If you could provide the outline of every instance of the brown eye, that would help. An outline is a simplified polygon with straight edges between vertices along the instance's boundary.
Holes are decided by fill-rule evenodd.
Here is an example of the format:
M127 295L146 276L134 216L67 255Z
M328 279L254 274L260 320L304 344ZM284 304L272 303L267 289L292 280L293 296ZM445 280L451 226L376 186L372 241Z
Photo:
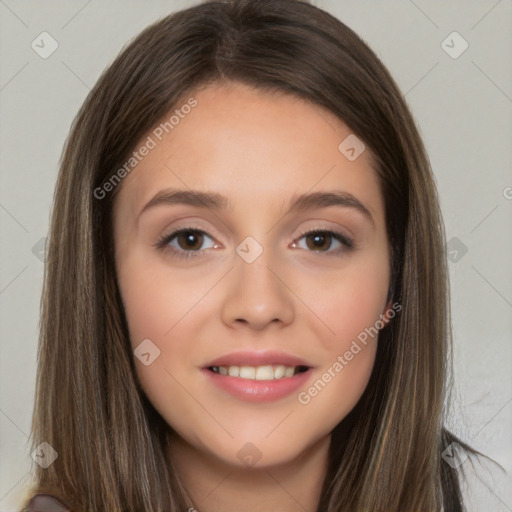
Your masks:
M155 244L158 249L163 250L170 250L175 256L190 256L201 255L203 250L211 248L215 246L215 243L211 237L201 230L189 228L184 228L173 232L165 236Z
M328 232L316 232L306 235L306 243L309 249L323 252L328 249L329 249L332 242L332 235Z
M356 247L353 241L342 233L326 230L313 230L302 235L294 245L294 246L314 252L319 253L324 253L328 255L333 255L337 254L342 255L348 251L352 250Z
M204 236L201 232L197 231L183 231L175 236L178 245L180 249L187 250L191 250L195 251L200 249L203 243Z

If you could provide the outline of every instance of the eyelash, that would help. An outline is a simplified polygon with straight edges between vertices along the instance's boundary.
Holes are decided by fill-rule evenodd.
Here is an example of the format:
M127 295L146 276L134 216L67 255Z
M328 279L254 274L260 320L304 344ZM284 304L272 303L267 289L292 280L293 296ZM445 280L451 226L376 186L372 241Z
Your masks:
M187 259L188 258L200 256L204 249L192 251L181 250L177 250L169 245L170 242L179 235L183 233L192 233L201 234L213 239L209 234L200 229L190 226L176 230L169 234L165 235L153 245L158 249L164 251L169 251L178 257ZM357 247L354 241L343 234L335 231L324 229L313 229L302 232L296 240L300 240L308 235L319 234L330 235L334 239L341 243L344 247L342 254L339 254L339 249L335 251L308 251L331 256L342 256L347 251L354 251Z

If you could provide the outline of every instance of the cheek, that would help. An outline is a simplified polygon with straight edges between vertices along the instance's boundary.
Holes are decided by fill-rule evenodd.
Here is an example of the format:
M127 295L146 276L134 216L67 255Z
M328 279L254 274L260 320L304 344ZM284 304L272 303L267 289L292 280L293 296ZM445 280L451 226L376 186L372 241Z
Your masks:
M379 327L383 325L379 321L384 310L389 281L387 260L380 258L376 253L361 259L346 269L334 280L330 275L321 286L310 287L309 302L315 305L315 314L324 321L316 324L316 337L321 346L317 347L323 352L321 367L317 368L315 378L309 387L303 389L297 400L320 423L333 427L346 416L355 405L364 391L372 372L376 356Z
M169 301L173 299L173 294L169 293L166 297L158 280L147 272L134 268L132 272L128 271L120 279L121 289L130 335L131 342L134 349L143 339L159 340L166 331L172 326L173 314L176 305Z
M188 370L194 355L194 345L189 342L197 332L198 325L207 322L208 316L202 311L203 299L211 286L211 280L197 272L192 280L190 274L174 272L162 266L146 264L148 258L138 258L135 252L132 257L124 259L122 267L118 269L120 290L124 305L132 348L134 352L136 372L144 391L157 409L163 410L168 403L168 398L171 394L178 408L183 394L179 382L183 381L182 374ZM150 352L150 365L143 364L136 356L141 346L145 347L144 353Z
M155 265L149 265L140 259L135 258L125 262L119 273L120 291L123 299L132 345L134 349L144 338L159 340L159 344L171 342L174 332L181 322L208 291L209 280L196 276L191 281L190 274L184 275L179 272L173 272L164 267L155 271Z
M314 305L314 312L322 322L317 322L317 337L323 345L323 349L329 352L343 352L349 349L352 341L358 338L363 333L374 326L384 311L389 281L387 262L371 254L370 257L362 259L340 272L338 276L326 275L322 283L311 283L302 290L305 297L309 290L308 302Z
M365 347L360 344L354 345L349 349L336 355L328 364L318 370L310 385L300 391L297 397L297 414L302 420L302 429L313 432L319 436L333 430L354 408L364 392L370 378L374 364L377 344L374 342ZM349 359L347 354L351 354Z
M328 332L325 328L317 331L317 338L322 346L318 349L323 351L322 364L315 370L315 378L298 394L297 401L303 412L305 428L315 431L330 431L342 420L346 417L360 399L369 381L374 365L377 348L379 330L375 325L384 309L387 290L387 274L384 266L379 265L354 268L334 285L322 294L323 309L319 314L332 332Z

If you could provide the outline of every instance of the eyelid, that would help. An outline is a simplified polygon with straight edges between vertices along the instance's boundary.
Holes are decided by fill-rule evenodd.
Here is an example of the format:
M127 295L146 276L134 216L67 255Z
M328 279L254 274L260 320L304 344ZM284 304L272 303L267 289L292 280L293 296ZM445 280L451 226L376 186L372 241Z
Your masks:
M179 257L189 258L201 256L207 249L201 249L193 251L177 250L169 245L170 241L181 233L190 231L199 233L213 240L216 248L218 248L218 244L214 236L210 235L209 232L196 225L192 222L180 227L176 227L167 234L165 234L153 245L158 249L170 251ZM316 233L327 233L340 243L343 247L336 250L319 251L309 250L308 252L327 255L339 255L340 252L344 253L359 248L353 238L336 229L325 227L319 227L315 226L300 231L298 236L293 239L292 243L295 244L304 237Z
M177 233L184 231L197 231L216 239L220 238L215 229L210 226L208 228L203 224L194 220L178 220L172 223L172 227L164 229L164 235L162 235L161 239L166 238Z
M324 227L311 227L299 232L300 234L295 238L293 243L303 238L304 236L319 232L322 233L329 233L336 239L344 246L344 251L353 250L357 249L358 246L353 238L336 229L332 228ZM340 251L308 251L311 252L315 252L322 253L327 255L331 254L335 254Z
M214 245L218 248L219 244L217 241L215 236L210 235L210 233L192 221L190 221L181 226L178 225L167 231L153 245L154 247L163 251L169 251L178 256L186 258L191 257L199 256L206 250L204 249L193 251L177 250L169 245L170 241L178 235L183 232L191 231L199 233L210 238L214 241Z

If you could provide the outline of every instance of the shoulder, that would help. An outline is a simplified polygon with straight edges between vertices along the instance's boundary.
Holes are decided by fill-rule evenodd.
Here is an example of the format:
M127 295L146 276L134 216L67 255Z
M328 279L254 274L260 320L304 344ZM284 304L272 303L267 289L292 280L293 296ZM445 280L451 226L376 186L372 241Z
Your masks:
M55 497L51 495L47 494L34 494L31 498L26 507L22 512L71 512L69 508L63 503Z

